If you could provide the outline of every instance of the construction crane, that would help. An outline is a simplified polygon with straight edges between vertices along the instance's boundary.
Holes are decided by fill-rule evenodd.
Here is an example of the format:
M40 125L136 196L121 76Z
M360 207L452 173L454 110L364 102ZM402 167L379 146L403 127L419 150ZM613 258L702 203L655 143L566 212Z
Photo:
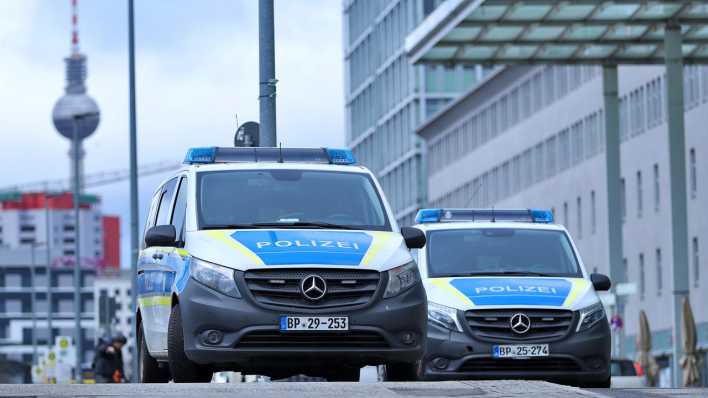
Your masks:
M62 178L64 179L47 180L24 183L0 188L0 193L42 191L42 192L55 191L67 191L70 187L70 178ZM83 188L93 188L108 185L129 179L129 169L121 169L84 175ZM138 169L138 176L142 177L164 173L175 170L181 166L181 162L169 161L162 161L142 166Z

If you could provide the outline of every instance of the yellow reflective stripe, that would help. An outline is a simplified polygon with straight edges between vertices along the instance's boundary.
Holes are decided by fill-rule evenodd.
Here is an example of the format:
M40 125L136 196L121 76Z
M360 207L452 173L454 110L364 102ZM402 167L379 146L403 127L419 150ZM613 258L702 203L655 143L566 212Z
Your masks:
M367 266L375 256L385 245L391 238L394 234L383 232L369 232L372 236L373 240L371 246L362 260L360 264Z
M580 293L585 291L589 285L588 281L584 279L572 279L568 280L572 283L572 288L565 300L563 304L564 307L569 307L573 302L579 295Z
M264 262L258 256L243 245L235 239L230 236L229 232L219 231L208 231L207 234L211 237L224 243L236 249L256 263L258 265L264 265Z
M466 304L471 305L475 305L470 298L463 294L457 289L453 287L450 282L453 278L434 278L429 280L431 283L447 291L461 300Z
M183 257L189 256L189 252L186 250L181 248L177 248L176 251L176 253Z
M138 299L139 305L144 308L154 306L171 306L171 296L149 296L147 297L143 297Z

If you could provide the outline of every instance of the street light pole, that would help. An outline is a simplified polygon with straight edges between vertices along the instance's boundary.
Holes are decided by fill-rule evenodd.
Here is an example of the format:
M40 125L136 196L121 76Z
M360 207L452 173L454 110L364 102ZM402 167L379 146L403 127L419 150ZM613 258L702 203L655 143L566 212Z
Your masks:
M50 240L51 234L50 232L52 227L50 217L50 213L48 201L50 197L49 193L45 192L44 204L45 210L45 232L46 254L46 258L47 290L47 317L48 337L47 346L50 351L53 343L53 331L52 288L51 251L51 245Z
M276 128L276 88L274 44L274 0L259 0L259 93L260 125L260 134L259 145L266 147L275 147L277 139Z
M82 345L81 314L81 302L80 298L81 288L80 261L80 181L79 159L80 153L79 122L83 115L74 115L72 119L73 123L72 152L73 182L72 193L73 198L75 246L74 247L75 252L74 267L74 302L75 320L74 343L76 352L75 365L75 379L76 383L81 383Z
M131 211L130 215L131 271L131 308L133 314L137 314L137 286L136 281L139 244L139 231L138 210L139 206L138 199L137 156L137 133L136 110L135 64L134 27L134 7L133 0L128 0L128 31L129 63L129 91L130 135L130 205ZM133 338L132 365L132 374L131 379L139 381L138 371L137 344L140 344ZM134 315L132 325L136 326L136 318ZM137 336L136 332L133 336Z

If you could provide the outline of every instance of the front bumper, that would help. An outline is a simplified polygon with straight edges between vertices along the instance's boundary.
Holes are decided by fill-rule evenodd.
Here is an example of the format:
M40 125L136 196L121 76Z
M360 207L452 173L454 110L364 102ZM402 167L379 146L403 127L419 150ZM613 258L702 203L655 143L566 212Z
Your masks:
M324 313L295 309L274 310L260 306L247 294L243 294L245 287L239 286L244 298L237 299L220 294L191 279L179 297L183 324L186 356L193 362L204 365L210 365L217 369L231 369L258 374L321 373L319 366L327 366L326 358L336 362L337 366L356 367L389 363L412 362L419 360L423 354L427 323L427 301L424 289L420 283L396 297L384 299L380 288L369 304L353 309L337 309ZM349 316L349 330L345 332L279 332L280 315ZM217 330L223 333L223 340L218 344L207 344L205 331ZM408 333L413 335L413 342L404 343L403 335Z
M433 324L429 324L426 351L423 362L423 372L425 380L476 379L535 379L574 384L589 384L602 382L608 380L611 343L611 337L608 322L600 322L588 330L576 334L574 322L566 337L555 341L502 341L494 342L480 341L465 333L454 332ZM492 356L493 345L500 344L549 344L549 357L522 359L497 359ZM442 361L435 359L443 357Z

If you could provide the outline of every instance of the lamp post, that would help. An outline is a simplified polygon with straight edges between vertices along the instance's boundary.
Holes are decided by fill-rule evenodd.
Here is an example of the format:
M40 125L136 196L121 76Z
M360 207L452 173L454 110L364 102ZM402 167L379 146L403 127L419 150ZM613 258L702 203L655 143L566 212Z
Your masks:
M75 379L76 383L81 383L81 369L83 350L83 340L81 325L81 284L80 243L80 203L81 185L80 164L81 150L80 143L81 139L79 134L80 128L80 122L86 118L99 116L97 112L76 114L72 116L73 127L72 148L73 185L72 190L73 199L75 247L74 278L74 287L75 335L75 348L76 352L75 365Z

